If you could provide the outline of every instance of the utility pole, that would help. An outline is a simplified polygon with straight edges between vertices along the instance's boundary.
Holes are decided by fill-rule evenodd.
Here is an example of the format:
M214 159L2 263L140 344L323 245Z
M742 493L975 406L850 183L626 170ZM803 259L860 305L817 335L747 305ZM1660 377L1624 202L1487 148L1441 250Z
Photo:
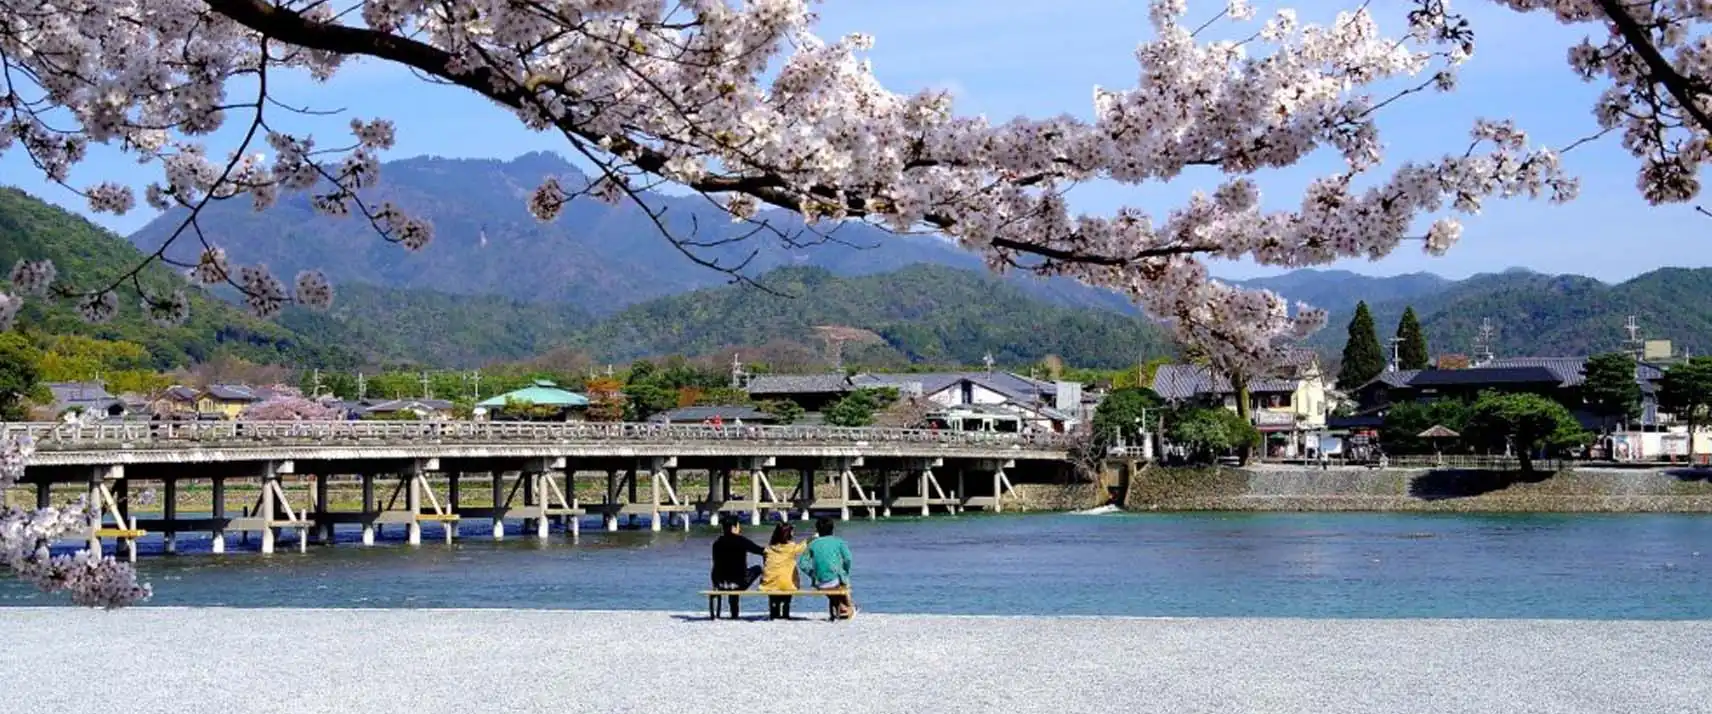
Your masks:
M1403 339L1399 337L1393 336L1387 340L1391 348L1392 355L1387 367L1387 371L1398 371L1400 360L1400 345Z
M363 401L366 397L366 391L367 385L365 377L362 372L358 372L356 376L357 390L357 397L358 401Z
M311 399L319 399L322 395L323 385L319 368L314 368L312 375L312 390Z
M432 398L432 394L430 386L430 380L428 372L424 371L420 373L420 380L423 390L423 399L428 399Z
M480 401L480 390L481 374L479 370L473 370L470 377L473 383L473 390L474 392L473 401Z

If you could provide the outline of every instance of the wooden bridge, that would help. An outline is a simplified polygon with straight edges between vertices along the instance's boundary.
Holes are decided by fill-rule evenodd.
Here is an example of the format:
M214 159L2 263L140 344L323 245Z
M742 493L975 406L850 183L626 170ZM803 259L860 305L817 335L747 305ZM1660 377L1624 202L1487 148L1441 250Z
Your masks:
M598 515L604 528L616 531L623 521L655 529L728 515L757 524L770 517L807 519L814 515L887 517L898 511L914 515L977 509L999 511L1012 488L1011 474L1061 475L1067 467L1069 441L1062 435L835 427L428 421L294 422L0 424L4 437L29 437L37 448L23 479L43 508L62 498L86 497L95 518L85 538L97 551L112 539L134 559L137 539L158 532L170 553L183 533L207 533L214 553L224 552L227 533L258 534L262 553L272 553L281 535L294 533L300 550L314 539L331 544L340 525L361 528L361 543L372 544L381 527L401 526L409 543L421 543L425 524L450 542L470 520L491 526L491 537L504 538L508 521L521 521L523 532L547 539L555 526L574 539L585 516ZM180 513L183 495L207 490L207 512ZM342 487L361 491L351 505L340 509L331 496ZM234 515L227 510L232 492L250 504ZM158 508L139 497L159 486ZM485 491L470 499L472 484Z

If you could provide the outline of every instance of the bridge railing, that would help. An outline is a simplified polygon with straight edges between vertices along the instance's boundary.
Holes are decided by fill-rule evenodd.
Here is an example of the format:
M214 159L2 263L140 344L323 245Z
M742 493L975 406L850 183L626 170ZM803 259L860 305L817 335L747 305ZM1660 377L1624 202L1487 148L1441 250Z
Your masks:
M760 442L867 445L896 443L1043 448L1062 448L1068 444L1066 435L1050 433L1027 434L876 427L844 427L801 425L726 425L635 423L427 421L234 421L209 422L15 423L0 425L5 437L29 436L39 449L105 448L123 445L142 447L244 442L399 443L422 442L459 443L621 442L652 443Z

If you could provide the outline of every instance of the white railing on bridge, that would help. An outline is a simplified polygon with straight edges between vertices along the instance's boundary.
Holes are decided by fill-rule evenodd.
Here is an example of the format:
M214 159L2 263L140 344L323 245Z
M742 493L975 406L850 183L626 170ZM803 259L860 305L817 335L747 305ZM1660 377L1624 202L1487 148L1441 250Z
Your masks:
M1067 447L1067 435L1051 433L1026 434L875 427L858 428L808 425L754 426L673 425L653 423L415 421L236 421L205 422L19 423L0 424L0 430L6 438L28 435L39 449L95 449L125 445L136 447L187 445L198 443L272 442L393 443L422 441L460 443L555 442L571 443L612 442L663 443L710 442L776 442L826 444L918 443L975 446L1014 446L1051 449Z

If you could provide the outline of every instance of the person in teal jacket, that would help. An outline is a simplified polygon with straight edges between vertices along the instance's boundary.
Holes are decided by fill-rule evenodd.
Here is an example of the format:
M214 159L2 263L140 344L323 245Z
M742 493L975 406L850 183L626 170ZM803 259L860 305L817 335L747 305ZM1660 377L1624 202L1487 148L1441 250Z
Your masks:
M849 589L853 555L844 540L833 535L835 523L829 518L819 518L815 526L817 537L809 542L806 551L799 559L799 568L808 576L807 580L818 590ZM848 595L827 596L840 619L848 619L856 613L856 608Z

